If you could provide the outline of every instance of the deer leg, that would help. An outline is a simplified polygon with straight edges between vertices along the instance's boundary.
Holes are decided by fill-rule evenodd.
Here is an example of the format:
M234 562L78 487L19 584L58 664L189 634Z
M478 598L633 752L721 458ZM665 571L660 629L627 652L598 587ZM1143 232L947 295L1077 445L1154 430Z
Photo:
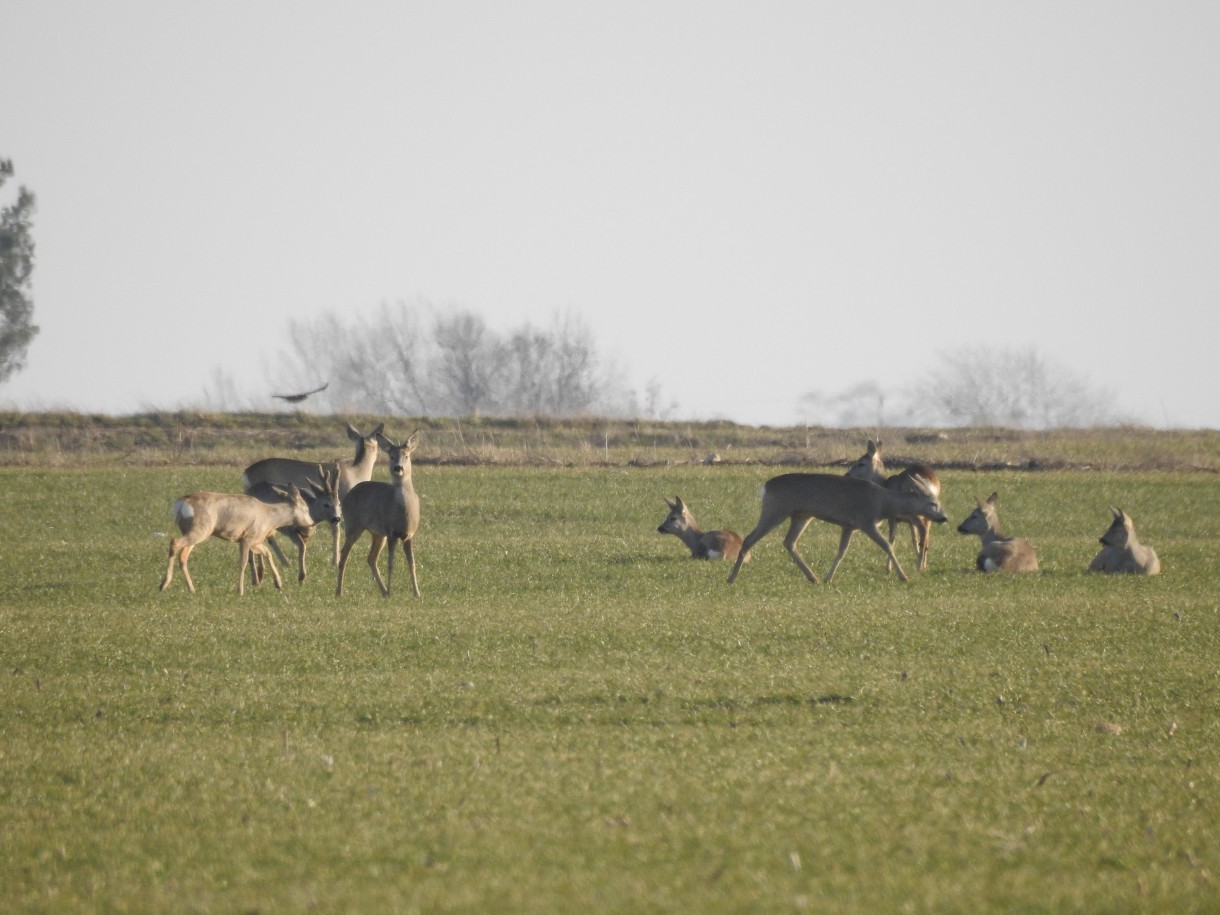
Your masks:
M306 577L305 560L306 544L310 534L309 529L297 528L291 528L286 533L289 539L297 547L298 557L298 582L303 583ZM287 569L289 562L273 536L266 541L280 561Z
M841 530L841 536L838 551L828 572L826 580L828 584L832 581L839 565L847 551L854 532L854 528L843 526ZM865 532L881 543L886 543L885 539L874 526Z
M337 564L337 579L336 596L341 596L343 592L343 586L344 574L349 554L359 536L358 534L354 537L345 537L342 546L342 551ZM335 545L338 546L337 540Z
M385 544L386 536L375 534L370 531L372 542L367 561L375 581L384 596L388 596L390 592L383 580L378 568L378 560Z
M892 546L896 538L897 521L891 518L888 522L888 541ZM887 558L886 567L887 573L892 571L892 564Z
M403 550L407 560L411 576L414 593L416 597L420 597L420 591L417 578L415 560L414 560L412 539L408 537L403 540Z
M764 512L755 528L744 538L740 551L728 578L727 583L732 584L738 576L741 567L751 548L761 539L781 522L785 516L771 518Z
M891 545L875 528L862 528L864 533L876 542L886 553L901 581L906 582L908 578L898 561ZM845 537L841 544L841 553L846 550L846 542L850 537L850 531L845 528Z
M168 567L159 589L163 591L169 587L172 581L174 567L177 557L178 541L175 539L171 541L168 555L169 555Z
M393 572L395 557L395 538L392 534L387 537L389 545L387 579L387 584L384 596L388 597L392 586Z
M251 562L251 548L248 542L242 540L239 544L238 585L238 593L239 597L244 595L244 579L247 565Z
M338 565L340 558L341 544L347 540L346 531L341 530L339 522L330 522L332 531L333 541L333 555L332 564Z
M918 549L919 556L918 567L918 571L926 571L927 567L927 560L930 544L930 537L932 526L932 522L925 518L921 518L918 524L918 528L920 535Z
M277 567L270 550L268 550L265 544L261 543L251 548L254 553L261 556L265 562L266 566L270 569L276 589L282 591L282 581Z
M809 581L815 584L819 583L819 579L810 567L806 564L797 551L796 544L812 520L812 516L804 516L798 515L793 517L788 533L785 538L784 545L798 567Z

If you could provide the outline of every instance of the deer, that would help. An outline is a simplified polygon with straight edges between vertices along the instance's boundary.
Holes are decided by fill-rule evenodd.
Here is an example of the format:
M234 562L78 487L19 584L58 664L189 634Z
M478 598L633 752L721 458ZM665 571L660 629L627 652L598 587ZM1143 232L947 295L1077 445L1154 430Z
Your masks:
M1092 572L1155 575L1160 573L1160 562L1155 550L1139 541L1131 518L1118 508L1110 507L1113 518L1111 526L1099 539L1103 547L1090 564L1088 571Z
M1038 563L1033 546L1025 539L1006 536L1000 528L997 510L998 494L994 491L985 502L976 498L977 507L956 529L962 534L977 534L983 546L976 558L976 568L984 573L999 571L1016 573L1038 571Z
M939 503L941 495L941 484L936 471L928 465L920 463L911 464L899 473L888 476L880 451L883 442L868 440L866 452L850 466L845 475L849 477L868 480L891 490L909 492L923 490ZM913 544L917 558L917 571L926 571L932 522L929 518L921 515L907 516L889 520L888 541L894 544L897 524L902 521L910 526Z
M878 531L879 522L918 514L941 524L947 520L937 500L926 487L914 492L891 490L867 480L822 473L789 473L769 479L763 486L760 518L754 529L744 538L739 556L728 578L730 585L736 580L745 557L759 540L786 519L791 521L784 544L793 560L811 584L821 581L796 551L797 542L813 518L839 526L841 530L839 548L825 579L828 584L832 581L856 531L860 531L875 542L887 555L902 583L908 580L889 543Z
M669 514L657 529L658 533L676 535L690 551L692 558L710 560L722 559L732 561L736 560L740 552L742 541L740 535L733 531L724 529L705 532L699 528L693 515L680 497L675 496L673 501L665 500L670 510ZM748 561L748 555L744 561Z
M291 483L305 489L311 483L322 484L319 468L336 471L338 479L338 493L341 500L356 484L371 479L379 453L377 437L384 429L384 424L380 424L368 434L361 433L348 422L346 428L347 437L356 444L355 456L350 461L346 459L323 463L280 457L267 458L250 465L243 473L243 490L248 493L261 482L282 486ZM340 527L338 521L332 521L331 526L333 538L332 564L338 564L340 547Z
M307 542L317 523L328 522L336 525L341 519L341 498L338 491L339 473L334 469L319 464L317 468L322 485L310 481L305 496L311 507L311 516L315 521L314 525L307 527L288 526L277 529L297 545L298 557L298 583L303 583L307 576L305 560ZM259 482L245 493L267 503L272 504L284 501L281 490L271 483ZM254 554L251 558L251 571L252 583L259 584L263 580L261 556ZM288 562L273 536L268 536L267 544L286 567Z
M311 506L297 486L291 483L284 487L277 487L278 502L268 503L246 494L232 494L202 491L186 495L175 501L173 508L174 516L182 536L172 539L169 548L169 564L159 590L164 591L171 585L175 561L179 564L188 589L193 594L196 590L189 572L188 561L194 547L211 536L239 544L237 595L243 596L245 570L253 553L262 556L270 568L277 590L282 590L281 578L265 541L278 527L309 527L319 520L311 514Z
M337 570L336 596L342 596L345 569L350 551L364 531L370 532L372 541L367 561L374 579L384 597L389 597L391 590L396 542L400 541L409 566L415 597L420 596L412 541L420 522L420 503L412 482L411 455L417 449L418 428L403 443L396 443L380 433L376 434L379 444L387 453L393 482L365 481L354 486L342 499L344 540ZM388 583L382 580L377 562L387 540L391 542L388 563Z

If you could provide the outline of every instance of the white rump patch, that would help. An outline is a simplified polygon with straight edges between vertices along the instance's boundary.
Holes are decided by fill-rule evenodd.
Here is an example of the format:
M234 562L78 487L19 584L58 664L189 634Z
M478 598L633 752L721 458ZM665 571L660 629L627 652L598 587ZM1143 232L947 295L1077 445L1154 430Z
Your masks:
M193 508L186 500L180 499L174 503L174 514L175 518L181 521L186 521L192 519L195 513Z
M989 557L984 559L983 566L983 572L989 572L998 571L1001 567Z

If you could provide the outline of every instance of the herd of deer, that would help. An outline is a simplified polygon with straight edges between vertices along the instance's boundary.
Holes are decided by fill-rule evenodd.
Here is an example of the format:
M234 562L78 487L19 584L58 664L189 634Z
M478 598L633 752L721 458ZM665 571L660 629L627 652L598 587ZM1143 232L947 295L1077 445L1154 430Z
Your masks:
M348 424L347 434L356 444L355 459L320 463L275 457L252 463L243 474L244 494L196 492L176 500L173 511L181 535L170 542L168 567L160 590L169 588L176 561L191 592L195 590L187 565L192 548L210 536L238 544L238 594L242 596L247 566L254 581L261 580L261 563L269 566L277 590L283 586L267 543L287 563L271 535L280 530L298 547L299 582L306 579L305 554L308 539L317 523L330 522L334 536L334 560L338 567L336 594L342 595L345 568L351 548L366 530L373 540L367 560L374 579L384 596L390 596L396 546L400 541L408 563L415 595L420 596L412 540L419 526L420 502L412 484L411 455L417 446L418 430L400 444L383 435L383 424L364 435ZM371 476L382 448L388 455L392 482L372 481ZM378 560L388 540L391 544L386 582L380 574Z
M306 580L305 549L314 527L326 521L332 527L337 578L336 595L342 595L345 570L351 548L366 530L373 541L366 561L383 596L390 596L396 544L402 543L416 597L420 595L412 542L420 521L420 504L412 484L411 461L419 430L399 444L383 435L383 424L364 435L348 424L347 435L357 445L354 459L319 463L276 457L260 460L244 470L242 494L195 492L177 499L172 510L181 535L172 539L161 591L170 587L176 562L191 593L196 591L187 566L192 548L211 536L238 544L238 595L243 595L247 567L254 582L261 581L265 563L278 590L283 586L271 552L288 564L272 535L281 531L298 547L298 581ZM796 543L814 518L841 527L840 545L825 579L831 582L857 530L874 541L887 555L887 564L903 582L908 580L892 548L898 522L910 524L919 570L926 570L932 524L948 521L940 505L940 482L934 468L915 463L895 475L887 475L878 442L869 441L866 452L841 476L822 473L787 473L764 483L760 518L744 539L731 530L702 531L682 499L666 500L670 512L657 531L679 536L694 558L734 561L728 582L734 582L755 543L787 519L790 523L783 545L810 583L820 580L797 552ZM959 533L979 535L982 545L975 564L980 571L1037 571L1037 557L1029 541L1002 533L996 511L997 493L990 494L958 527ZM1112 507L1113 523L1100 539L1103 547L1088 568L1095 572L1157 574L1161 568L1154 549L1139 542L1129 515ZM381 449L388 454L391 478L389 483L371 480ZM390 544L387 579L383 581L377 562L388 540ZM888 539L878 528L888 521Z
M790 523L784 544L794 562L812 584L820 580L797 552L796 543L814 518L841 528L839 547L825 579L831 582L857 530L877 543L887 555L887 568L892 568L903 582L908 580L893 551L897 523L909 523L920 572L926 569L932 524L948 521L940 504L941 483L933 467L916 463L896 474L887 476L878 442L868 441L867 451L841 476L819 473L788 473L770 479L763 485L761 515L753 530L743 538L731 530L702 531L682 499L665 500L671 512L657 530L680 537L694 558L727 560L735 562L727 582L734 583L754 544L787 519ZM960 534L976 534L982 543L975 567L982 572L1022 572L1038 570L1036 554L1028 540L1003 534L996 510L998 495L994 492L957 527ZM1113 522L1100 539L1103 548L1091 562L1089 572L1157 574L1161 567L1154 549L1139 542L1130 516L1112 507ZM888 521L888 539L879 532L880 523Z

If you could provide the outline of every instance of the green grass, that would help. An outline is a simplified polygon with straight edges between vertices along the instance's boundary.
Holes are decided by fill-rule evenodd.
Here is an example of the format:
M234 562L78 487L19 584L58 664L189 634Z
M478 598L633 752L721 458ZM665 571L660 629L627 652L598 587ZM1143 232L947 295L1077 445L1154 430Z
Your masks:
M0 911L266 912L475 911L1216 911L1219 906L1220 627L1215 553L1220 482L1212 473L944 473L947 524L934 530L929 572L915 575L905 527L897 550L913 581L900 585L874 545L858 537L832 586L809 586L783 551L779 530L761 542L735 585L725 585L729 566L691 561L677 539L657 534L666 496L682 495L705 526L753 527L759 484L777 471L760 467L588 468L416 467L424 514L417 549L422 599L413 599L402 574L389 601L380 598L356 547L342 599L335 599L327 530L314 537L308 582L235 596L236 547L209 540L191 558L198 594L155 590L164 571L172 499L192 489L236 489L234 467L0 469ZM1037 576L986 577L970 571L978 541L952 531L974 504L995 489L1006 529L1034 541L1043 569ZM1158 579L1085 575L1111 503L1128 510L1166 569ZM826 570L838 531L815 522L800 545L815 570Z

